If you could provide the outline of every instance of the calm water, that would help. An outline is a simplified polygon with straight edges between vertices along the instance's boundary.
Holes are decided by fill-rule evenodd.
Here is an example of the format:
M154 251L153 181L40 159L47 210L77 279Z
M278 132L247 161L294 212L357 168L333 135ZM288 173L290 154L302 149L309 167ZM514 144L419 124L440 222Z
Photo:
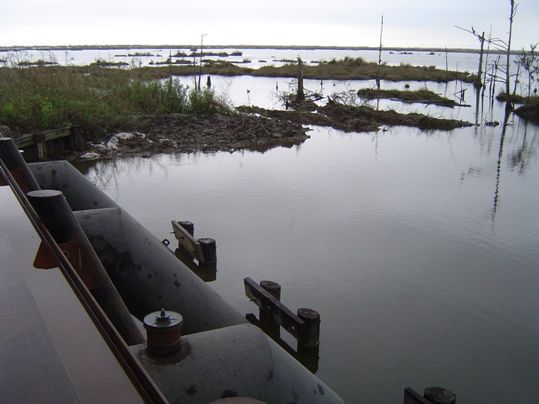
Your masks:
M459 403L536 402L539 391L539 292L539 214L538 128L512 117L502 142L502 128L485 127L428 133L401 127L370 134L349 133L314 127L309 140L295 148L276 148L262 154L256 152L162 155L150 158L128 158L92 163L81 170L159 238L171 238L170 219L193 220L197 237L214 237L218 246L218 274L212 286L244 313L257 311L244 295L242 278L270 279L283 284L283 301L293 309L310 306L321 312L322 324L319 376L351 403L392 403L401 401L403 388L410 385L420 391L428 385L441 385L456 392ZM473 120L475 108L446 109L413 105L402 108L429 110L430 114ZM236 82L233 97L242 97L248 86L268 92L275 86L275 80L249 78L247 84ZM500 117L500 106L496 104L480 121Z
M169 57L177 52L191 54L191 49L184 48L170 49L149 48L145 49L133 49L129 49L95 50L91 49L73 50L53 50L49 51L35 50L0 51L0 59L6 59L6 63L17 63L21 61L35 61L39 60L55 62L61 65L84 65L94 62L99 59L111 62L124 62L134 66L144 66L153 63L165 62ZM361 57L368 61L378 62L378 50L341 50L323 49L307 50L297 49L293 50L281 49L239 49L241 56L218 57L208 57L208 59L223 60L235 63L240 62L247 67L258 67L272 64L277 66L285 64L287 60L295 60L299 55L307 64L334 59L341 59L346 56L353 57ZM411 54L405 54L401 52L384 50L382 56L385 63L392 65L404 63L415 65L435 66L442 69L448 68L454 70L476 72L479 55L474 53L440 52L416 51ZM239 50L234 48L224 48L222 49L205 49L211 52L224 52L231 53ZM498 56L491 55L489 60L493 61ZM187 57L182 59L192 62L192 58ZM148 56L133 56L142 53ZM477 44L471 42L471 47ZM179 59L172 56L172 60Z

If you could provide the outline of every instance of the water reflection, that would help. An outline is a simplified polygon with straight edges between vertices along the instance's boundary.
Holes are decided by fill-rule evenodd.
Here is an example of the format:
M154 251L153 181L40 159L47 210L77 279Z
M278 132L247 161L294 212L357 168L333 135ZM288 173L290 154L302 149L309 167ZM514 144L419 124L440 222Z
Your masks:
M303 346L297 342L295 350L285 339L281 338L280 325L269 319L264 319L261 315L258 320L255 315L251 313L246 315L246 319L252 324L260 328L287 352L301 363L314 374L318 373L320 357L320 346L312 347L307 347Z
M217 278L217 269L215 265L211 264L207 265L197 260L183 248L180 246L177 247L174 252L177 258L181 261L194 273L201 279L205 282L209 283L215 281Z
M525 175L528 169L529 169L529 165L536 152L535 144L537 139L537 131L535 131L531 141L529 143L527 137L530 123L524 122L523 136L521 145L514 151L510 154L509 158L509 162L512 170L517 170L520 175Z
M496 167L496 182L494 196L493 201L492 216L492 220L494 223L498 205L500 193L501 163L503 154L503 150L506 133L510 114L510 111L506 110L502 126L498 152L498 157Z

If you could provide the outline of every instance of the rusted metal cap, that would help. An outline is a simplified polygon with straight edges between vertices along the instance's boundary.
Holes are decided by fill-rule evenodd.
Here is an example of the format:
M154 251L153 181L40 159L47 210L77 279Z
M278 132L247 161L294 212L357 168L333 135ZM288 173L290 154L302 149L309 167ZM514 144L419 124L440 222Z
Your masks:
M172 311L168 311L163 308L159 311L153 312L145 316L143 320L144 326L147 332L147 351L152 354L159 356L167 356L175 354L180 350L181 344L181 334L183 323L183 316L179 313Z

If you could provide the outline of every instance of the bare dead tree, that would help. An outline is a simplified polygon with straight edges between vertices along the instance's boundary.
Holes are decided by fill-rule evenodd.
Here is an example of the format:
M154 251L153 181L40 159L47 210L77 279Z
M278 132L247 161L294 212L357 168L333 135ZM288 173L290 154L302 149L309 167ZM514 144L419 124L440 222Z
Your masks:
M378 77L376 81L378 91L381 87L380 85L381 81L382 69L382 46L383 28L384 22L383 13L381 16L381 20L380 39L379 46L378 73Z
M202 75L203 53L203 38L208 34L201 34L201 41L200 50L199 65L198 84L196 85L196 89L199 91L201 91L201 79ZM196 83L196 79L195 77L195 81Z
M487 42L487 46L485 58L485 67L484 71L483 82L482 94L483 96L486 89L486 85L488 81L488 70L489 62L490 50L492 34L492 27L491 25Z
M485 34L484 30L481 34L475 30L473 26L469 29L464 28L457 26L455 27L471 34L479 40L480 44L480 49L479 62L477 76L474 82L475 87L479 88L483 86L482 80L483 70L483 61L484 47L486 40Z
M510 79L511 81L510 65L511 47L512 33L512 29L514 20L517 10L519 4L514 0L510 0L509 29L508 36L507 40L503 40L499 38L492 38L489 40L492 45L500 51L504 53L506 57L506 61L505 66L498 66L498 70L499 70L504 74L505 94L507 95L506 100L506 110L508 111L512 109Z
M511 50L512 30L514 18L519 4L514 1L516 0L510 0L510 8L509 25L509 29L507 45L506 50L506 93L509 97L510 91L510 58ZM506 110L511 109L511 103L509 98L506 104Z
M523 51L523 53L520 57L518 62L521 67L526 71L527 75L527 95L528 101L531 96L531 90L534 82L539 74L539 55L537 51L537 47L539 46L539 42L534 44L530 44L530 50L527 52Z
M302 59L298 56L297 61L298 59L298 81L297 88L296 101L303 101L305 100L305 96L303 78L303 64Z

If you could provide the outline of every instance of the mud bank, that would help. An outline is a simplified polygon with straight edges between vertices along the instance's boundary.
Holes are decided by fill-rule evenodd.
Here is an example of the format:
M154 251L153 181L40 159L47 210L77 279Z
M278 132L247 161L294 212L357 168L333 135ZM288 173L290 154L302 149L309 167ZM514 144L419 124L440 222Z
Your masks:
M403 126L416 127L423 130L452 130L460 127L473 126L470 122L458 120L436 118L416 113L403 114L390 110L376 110L367 106L348 106L330 100L327 104L321 107L317 107L315 113L308 110L269 110L257 107L238 107L240 111L278 119L284 119L306 125L314 125L327 126L348 132L369 132L378 130L382 126Z
M106 141L90 143L87 151L94 154L88 157L95 158L111 157L117 155L138 155L147 156L162 153L185 153L248 150L264 151L277 146L289 147L300 144L310 137L307 134L308 129L303 128L301 124L284 120L280 120L238 113L230 115L222 115L218 114L206 117L198 117L176 114L164 116L146 116L137 118L133 125L127 130L135 136L118 136L116 141L111 144L110 139Z

